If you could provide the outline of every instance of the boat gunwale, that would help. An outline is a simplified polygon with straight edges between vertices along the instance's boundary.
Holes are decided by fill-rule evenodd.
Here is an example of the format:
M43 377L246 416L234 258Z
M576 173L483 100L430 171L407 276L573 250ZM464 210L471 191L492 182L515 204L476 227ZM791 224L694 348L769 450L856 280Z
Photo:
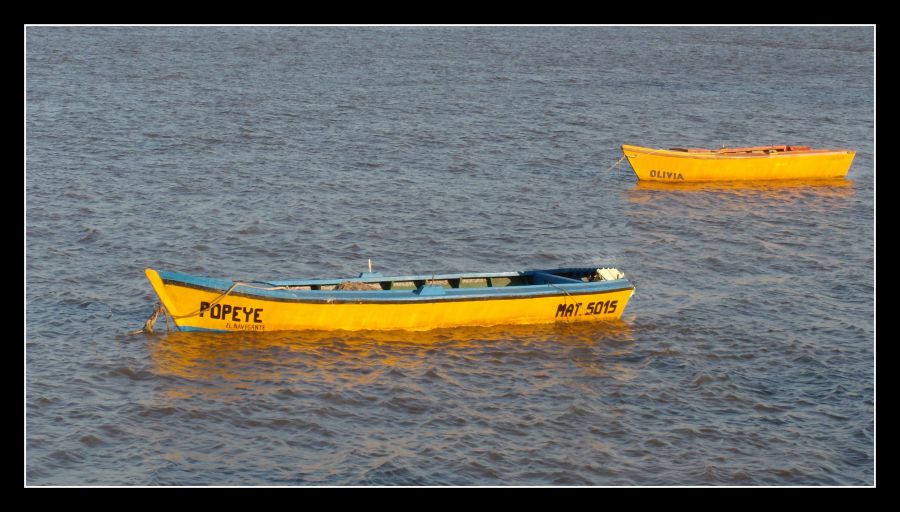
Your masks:
M709 153L695 152L685 152L662 148L652 148L622 144L621 147L622 152L631 151L646 155L657 155L666 157L709 160L718 159L726 160L751 158L752 159L761 158L792 158L806 156L821 156L829 154L840 155L851 154L855 154L855 150L847 149L814 149L798 151L786 151L771 153L719 153L712 149ZM626 157L631 158L627 153Z
M425 286L414 289L386 290L315 290L265 289L240 284L234 286L236 282L165 271L159 271L162 284L195 289L217 293L223 293L235 286L227 295L265 301L325 304L352 303L391 304L513 299L523 299L552 296L571 296L633 290L634 286L626 278L586 282L567 282L490 287L445 288L436 286L440 293L434 294L419 294L427 285L431 277L417 276L417 280L426 280ZM546 272L540 270L519 272L487 273L489 277L513 277ZM345 281L366 282L383 282L391 279L386 276L379 278L350 278ZM247 285L270 285L275 283L248 280ZM550 269L558 271L565 270L586 271L590 268ZM464 279L477 274L454 274ZM434 280L439 279L439 274L435 274ZM409 281L414 279L402 279L399 281Z
M416 290L340 291L313 291L277 290L281 292L309 294L309 293L324 294L338 293L342 294L339 298L332 295L315 297L301 296L291 297L233 291L228 294L229 297L241 297L256 300L276 302L319 304L415 304L439 302L454 302L527 299L556 296L569 297L634 290L635 286L630 284L626 286L593 286L588 289L581 285L532 285L497 288L479 288L473 290L493 290L487 293L461 295L453 294L420 296L415 294ZM186 283L163 280L164 284L207 291L214 293L225 293L223 289L206 287ZM356 294L398 294L403 296L391 297L358 296ZM496 293L510 288L518 289L529 288L533 289L515 293ZM593 283L584 283L584 285L595 285L599 283L628 282L625 278L613 281L604 281ZM576 289L565 289L560 286L568 286Z

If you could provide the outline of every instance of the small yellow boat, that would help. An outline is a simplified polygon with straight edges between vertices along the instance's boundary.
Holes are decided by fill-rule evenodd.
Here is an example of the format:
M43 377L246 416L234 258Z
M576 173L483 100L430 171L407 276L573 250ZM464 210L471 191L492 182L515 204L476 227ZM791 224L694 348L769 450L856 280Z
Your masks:
M845 178L856 152L846 149L813 149L807 146L761 146L737 148L724 148L716 150L693 148L656 149L622 144L622 149L639 180L676 183L714 181L765 180L828 179Z
M274 281L236 281L210 278L146 268L146 275L167 312L180 330L193 331L354 330L424 330L446 327L612 320L620 318L634 290L634 286L617 269L585 267L503 272L384 276L377 272L364 272L357 278Z

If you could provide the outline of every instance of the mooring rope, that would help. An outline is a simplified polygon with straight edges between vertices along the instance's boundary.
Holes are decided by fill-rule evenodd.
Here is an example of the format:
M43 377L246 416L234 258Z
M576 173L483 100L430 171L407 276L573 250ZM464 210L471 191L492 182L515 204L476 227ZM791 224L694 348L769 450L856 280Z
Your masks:
M602 176L620 164L627 156L627 155L622 154L624 155L620 158L613 164L607 168L604 172L600 174L592 180L592 185L598 183Z
M570 293L566 290L555 285L555 284L548 282L544 284L546 284L561 291L567 295L567 296L571 297Z
M568 296L570 298L572 297L570 293L566 290L553 284L553 283L548 282L544 284L546 284L563 292L567 297L563 297L564 299L564 305L567 309L568 305L567 298ZM564 317L567 322L570 320L568 316Z
M241 282L234 282L227 290L212 300L206 308L201 307L189 313L180 315L175 315L170 312L168 314L172 316L173 321L176 319L186 318L198 315L202 310L208 309L217 304L236 288L239 284L245 284Z
M253 282L235 281L227 290L212 300L206 308L199 308L189 313L180 315L174 315L169 312L168 313L172 318L174 320L195 316L202 312L200 310L206 310L217 304L233 291L238 286L243 286L249 288L264 290L279 290L290 289L286 286L270 286L266 287L254 285Z
M627 159L627 155L623 154L624 155L620 158L613 164L609 167L603 172L607 172L611 170L615 167L619 165L626 157Z
M148 320L144 324L143 328L130 332L131 335L144 333L153 334L153 327L159 315L165 311L163 306L160 302L155 307L153 312ZM167 322L167 330L168 328L168 320Z
M153 326L161 313L165 316L167 332L169 329L169 323L170 317L174 327L172 330L177 330L178 327L174 320L195 316L217 304L232 292L238 286L243 286L256 289L265 290L279 290L290 289L286 286L257 286L253 282L235 281L230 287L211 301L208 306L199 308L187 314L174 315L160 303L155 307L153 312L145 324L143 328L132 332L129 334L153 333Z
M592 182L593 185L600 180L602 176L611 170L616 167L626 158L628 158L628 154L623 154L623 156L610 166L602 173L597 176ZM638 153L631 155L632 159L641 157L642 156L648 156L659 152L666 151L670 151L665 149L660 148L644 153Z

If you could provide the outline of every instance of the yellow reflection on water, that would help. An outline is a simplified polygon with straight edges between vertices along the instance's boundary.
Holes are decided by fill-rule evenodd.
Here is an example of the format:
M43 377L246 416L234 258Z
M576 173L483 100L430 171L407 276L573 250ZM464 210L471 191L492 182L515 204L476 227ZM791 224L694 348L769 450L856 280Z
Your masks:
M281 331L266 333L242 333L173 332L152 337L147 346L157 374L207 382L236 381L252 386L254 381L280 381L309 378L327 382L350 377L356 384L364 384L386 369L397 368L406 371L415 371L433 363L433 355L438 354L444 361L457 357L468 360L485 349L515 350L519 347L553 345L561 350L588 347L603 344L616 353L633 343L632 327L623 320L563 324L454 328L420 332L406 331ZM380 370L374 374L366 369L376 367Z
M682 192L700 191L707 192L733 192L770 193L774 194L785 193L795 193L799 191L807 191L822 195L837 197L850 197L855 193L854 180L839 178L824 180L770 180L748 181L714 182L699 182L677 183L646 181L637 181L631 190L633 200L642 198L640 192L655 191Z

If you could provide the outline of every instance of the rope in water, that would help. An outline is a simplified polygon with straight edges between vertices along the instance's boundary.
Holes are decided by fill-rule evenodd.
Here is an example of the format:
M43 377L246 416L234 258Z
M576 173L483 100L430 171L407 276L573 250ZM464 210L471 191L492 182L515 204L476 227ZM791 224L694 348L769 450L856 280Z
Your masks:
M143 333L153 334L153 327L158 317L165 310L161 303L158 303L155 307L149 319L147 320L142 328L128 333L132 335ZM167 330L168 328L168 321L167 323Z
M596 184L600 180L603 175L604 174L608 172L620 164L627 156L627 155L622 154L624 155L615 162L615 163L610 166L602 173L596 177L592 180L592 184Z
M592 180L592 184L596 184L600 180L603 175L619 165L624 160L629 157L624 153L615 163L610 166L602 173ZM654 154L658 152L665 151L667 150L663 149L656 149L649 152L645 153L632 154L630 158L638 158L642 156L646 156Z

